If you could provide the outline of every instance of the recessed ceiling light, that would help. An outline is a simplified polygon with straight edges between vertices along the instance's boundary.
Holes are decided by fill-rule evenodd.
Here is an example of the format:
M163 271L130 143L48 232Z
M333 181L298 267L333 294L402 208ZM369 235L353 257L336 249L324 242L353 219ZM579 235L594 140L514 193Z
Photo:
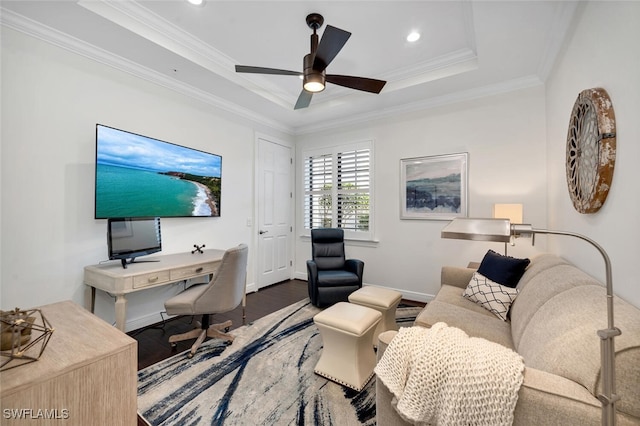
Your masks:
M204 1L205 0L186 0L190 3L198 6L203 5Z
M412 31L407 37L406 40L409 42L416 42L420 37L420 33L416 31Z

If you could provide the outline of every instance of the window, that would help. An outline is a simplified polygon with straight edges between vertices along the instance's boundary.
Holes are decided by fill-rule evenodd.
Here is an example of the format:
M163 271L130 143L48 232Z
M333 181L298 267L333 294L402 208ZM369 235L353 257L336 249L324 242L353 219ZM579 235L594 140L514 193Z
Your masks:
M303 153L304 159L303 165L304 169L304 228L306 232L314 228L327 227L339 227L345 230L345 238L362 239L372 239L372 223L371 219L372 203L372 142L364 142L357 144L323 149Z

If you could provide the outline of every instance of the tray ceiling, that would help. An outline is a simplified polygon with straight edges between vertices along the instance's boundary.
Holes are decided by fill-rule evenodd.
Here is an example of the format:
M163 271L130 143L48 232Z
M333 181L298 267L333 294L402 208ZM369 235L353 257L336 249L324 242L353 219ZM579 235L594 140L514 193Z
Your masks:
M562 1L510 1L502 2L454 1L208 1L202 6L193 6L185 0L159 1L2 1L2 25L29 34L188 95L254 121L294 134L422 109L457 101L543 84L569 32L578 3ZM327 70L332 74L344 74L387 80L387 84L379 96L328 84L324 91L314 96L309 108L294 111L293 107L301 90L302 80L292 76L240 74L233 71L236 64L302 71L302 59L310 50L310 31L304 18L313 11L324 15L325 25L318 31L320 35L327 24L349 31L353 34ZM406 35L416 29L422 36L416 43L406 42Z

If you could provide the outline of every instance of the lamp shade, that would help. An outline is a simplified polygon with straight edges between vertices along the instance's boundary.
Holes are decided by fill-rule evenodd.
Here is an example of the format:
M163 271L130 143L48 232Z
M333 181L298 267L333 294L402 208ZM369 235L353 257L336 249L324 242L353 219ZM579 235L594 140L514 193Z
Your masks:
M509 219L512 224L523 224L523 204L494 204L493 209L493 218Z
M454 218L441 232L441 238L472 240L479 241L510 242L510 230L510 223L508 219L467 218Z

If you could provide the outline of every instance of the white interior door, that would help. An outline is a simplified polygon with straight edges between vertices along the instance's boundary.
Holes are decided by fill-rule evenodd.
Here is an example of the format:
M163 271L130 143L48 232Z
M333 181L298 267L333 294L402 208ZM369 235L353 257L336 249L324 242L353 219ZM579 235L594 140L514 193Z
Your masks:
M292 172L292 161L291 148L259 138L258 143L257 205L258 217L257 223L258 241L258 289L263 287L291 278L292 264L291 244L292 234L292 222L291 218L292 196L291 180Z

